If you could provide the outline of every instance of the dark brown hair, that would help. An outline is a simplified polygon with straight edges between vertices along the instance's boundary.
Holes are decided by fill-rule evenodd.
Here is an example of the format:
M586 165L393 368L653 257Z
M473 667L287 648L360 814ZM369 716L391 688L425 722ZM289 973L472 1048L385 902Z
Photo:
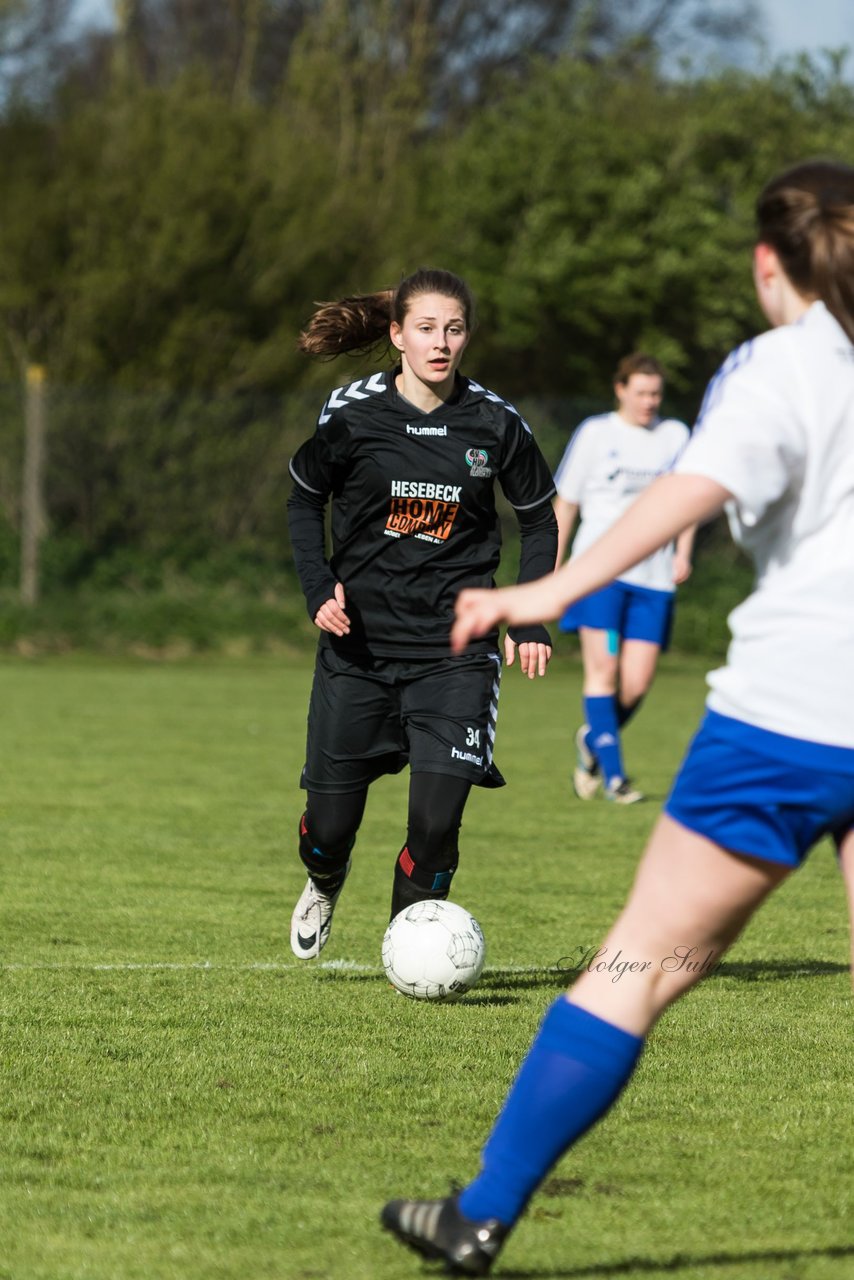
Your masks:
M770 181L759 195L756 206L758 242L771 246L777 254L787 277L798 292L808 299L821 299L854 343L854 166L815 158L785 170Z
M388 342L389 326L393 320L402 325L408 311L417 296L434 293L458 301L463 311L466 328L470 331L474 324L474 300L468 285L459 277L445 270L421 268L401 281L396 290L385 290L370 294L349 296L336 302L319 302L305 330L300 334L298 345L300 350L310 355L330 358L348 352L367 352L382 342Z
M626 356L621 359L613 376L613 383L623 385L627 383L633 374L639 373L656 376L664 380L665 375L663 367L654 357L642 352L636 352Z

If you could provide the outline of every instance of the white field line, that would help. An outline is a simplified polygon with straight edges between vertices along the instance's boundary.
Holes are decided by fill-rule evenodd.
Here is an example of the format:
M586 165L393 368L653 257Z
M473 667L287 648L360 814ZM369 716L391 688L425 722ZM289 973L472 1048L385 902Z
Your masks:
M381 965L368 965L345 959L335 959L308 966L302 962L269 962L223 963L207 961L195 962L139 962L81 963L40 962L32 963L0 962L0 972L25 972L44 971L67 972L108 972L159 971L276 972L322 970L382 974ZM562 966L506 965L499 967L486 966L483 974L500 975L551 973L567 972Z

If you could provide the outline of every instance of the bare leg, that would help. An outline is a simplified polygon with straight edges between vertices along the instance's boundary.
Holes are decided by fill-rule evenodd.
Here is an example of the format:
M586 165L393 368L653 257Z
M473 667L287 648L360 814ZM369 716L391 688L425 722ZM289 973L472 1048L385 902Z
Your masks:
M629 639L623 641L620 652L619 665L619 700L624 707L631 707L642 699L650 689L654 679L660 654L660 646L653 642Z
M578 631L583 668L583 693L585 697L613 696L616 694L619 675L619 654L611 651L609 643L609 631L584 627L580 627Z
M656 824L640 864L628 902L605 939L597 956L588 956L582 974L568 995L571 1002L635 1035L644 1036L670 1002L690 988L718 962L763 900L788 875L789 869L773 863L733 854L663 815ZM849 890L854 894L854 838L848 854L851 868Z
M581 627L579 633L584 670L583 691L583 713L587 729L582 736L576 735L577 767L572 778L576 794L583 799L591 799L603 780L607 786L617 786L625 774L621 750L618 707L616 694L619 662L619 648L616 633L601 629Z
M729 853L664 816L658 822L643 856L629 902L566 999L558 998L549 1009L513 1083L482 1153L480 1174L456 1198L439 1203L394 1201L383 1211L386 1225L415 1247L454 1262L462 1248L487 1267L530 1198L556 1160L611 1108L630 1078L649 1029L666 1006L695 982L716 962L766 896L785 878L788 869Z

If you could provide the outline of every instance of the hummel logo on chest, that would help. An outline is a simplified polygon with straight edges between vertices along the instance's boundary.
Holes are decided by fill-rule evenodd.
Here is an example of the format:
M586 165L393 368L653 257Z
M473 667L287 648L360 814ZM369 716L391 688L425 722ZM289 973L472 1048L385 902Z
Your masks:
M417 426L407 423L406 428L406 434L416 436L441 437L447 437L448 433L448 429L447 425L437 426Z

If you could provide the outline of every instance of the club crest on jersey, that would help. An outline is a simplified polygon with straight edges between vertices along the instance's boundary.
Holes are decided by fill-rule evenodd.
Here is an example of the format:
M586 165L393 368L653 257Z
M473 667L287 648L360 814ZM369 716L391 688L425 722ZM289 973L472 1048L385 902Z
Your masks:
M485 450L477 448L470 448L466 451L465 459L470 471L471 477L488 478L492 476L492 470L488 465L489 458Z

